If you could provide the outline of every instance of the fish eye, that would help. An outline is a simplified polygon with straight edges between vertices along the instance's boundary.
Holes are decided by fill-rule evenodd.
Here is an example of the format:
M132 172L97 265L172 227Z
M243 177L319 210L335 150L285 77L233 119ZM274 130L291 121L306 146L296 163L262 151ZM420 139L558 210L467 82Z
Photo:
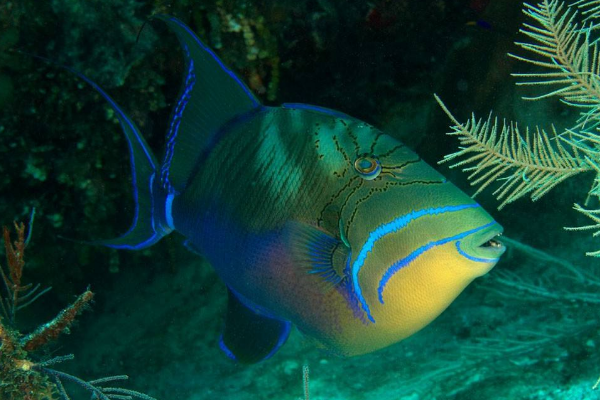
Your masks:
M355 169L362 178L366 180L372 180L376 178L379 174L381 170L381 165L378 159L372 156L361 156L356 159L354 163Z

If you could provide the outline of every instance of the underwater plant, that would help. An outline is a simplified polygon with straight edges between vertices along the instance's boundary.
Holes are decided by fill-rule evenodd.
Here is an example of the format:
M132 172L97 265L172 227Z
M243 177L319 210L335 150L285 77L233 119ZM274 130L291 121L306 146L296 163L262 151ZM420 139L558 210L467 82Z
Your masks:
M454 124L449 135L459 136L460 150L445 156L440 163L454 162L450 168L461 167L468 175L471 185L478 186L475 196L492 184L500 183L493 193L500 202L499 209L524 196L530 196L533 201L539 199L562 182L583 172L594 172L596 176L590 188L584 205L575 204L573 208L592 219L592 224L566 230L595 230L593 236L600 236L600 209L590 209L586 207L591 198L600 198L600 50L598 33L600 14L600 0L580 0L569 4L560 0L542 0L536 5L524 3L524 13L530 18L520 31L530 40L515 44L529 53L529 57L508 54L513 58L543 69L539 72L515 73L511 75L521 79L516 85L546 89L543 94L522 99L535 101L558 97L563 104L579 110L579 116L571 126L561 131L552 126L549 132L539 127L522 129L516 122L499 121L491 115L486 119L477 119L474 114L466 123L459 122L436 95L436 99ZM589 256L600 257L599 250L587 252Z
M31 221L27 233L25 224L14 222L14 228L18 237L13 243L7 226L2 227L7 264L6 271L0 265L0 276L5 291L0 297L0 400L54 400L58 398L69 400L70 398L64 384L70 382L88 391L94 400L129 399L155 400L154 398L137 391L104 385L129 379L127 375L111 376L88 381L50 367L75 358L72 354L55 357L40 361L35 361L35 353L59 337L62 333L68 333L77 316L88 307L94 296L89 288L70 305L59 313L54 319L40 326L31 333L24 335L15 326L17 312L30 305L52 288L40 289L40 285L24 284L22 278L25 265L24 254L31 237Z

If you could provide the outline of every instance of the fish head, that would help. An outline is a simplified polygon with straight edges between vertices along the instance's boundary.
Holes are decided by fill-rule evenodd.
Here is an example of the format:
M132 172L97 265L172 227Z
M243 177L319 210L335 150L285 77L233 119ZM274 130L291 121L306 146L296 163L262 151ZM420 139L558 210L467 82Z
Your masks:
M329 341L328 347L333 347L336 352L347 355L363 354L395 343L422 329L447 308L471 281L491 270L506 248L495 238L502 233L502 227L476 202L400 142L388 135L356 125L347 140L337 138L338 150L346 153L344 159L349 170L339 202L332 202L330 207L336 208L339 219L339 235L348 248L348 254L343 273L355 316L360 315L361 323L338 331L339 337Z

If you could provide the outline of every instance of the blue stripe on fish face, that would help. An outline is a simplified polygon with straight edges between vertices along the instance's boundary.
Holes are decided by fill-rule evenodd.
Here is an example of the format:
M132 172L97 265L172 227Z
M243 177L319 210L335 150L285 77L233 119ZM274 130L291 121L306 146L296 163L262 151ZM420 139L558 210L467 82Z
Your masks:
M472 256L463 251L461 247L460 246L461 241L457 241L456 243L457 251L463 256L468 259L472 261L479 262L483 262L488 263L495 262L499 261L499 258L491 258L493 259L487 258L481 258Z
M378 290L378 295L380 303L383 304L383 292L387 283L396 272L407 266L425 252L437 246L445 244L452 241L461 239L471 234L479 231L497 223L493 221L484 225L461 233L453 236L430 242L420 247L405 257L395 262L387 269L379 283ZM456 243L457 247L460 254L473 261L482 262L493 262L498 261L498 258L490 259L472 257L462 251L459 246L460 241Z
M173 156L175 143L182 117L183 112L189 101L191 96L191 93L196 82L196 76L194 72L194 62L190 55L188 47L184 44L182 44L186 59L188 63L188 70L184 84L184 89L173 111L173 115L171 123L169 127L169 131L166 137L166 149L163 164L161 170L161 179L162 187L170 193L174 191L169 180L169 170Z
M354 292L359 300L364 311L371 322L375 322L374 318L371 316L369 307L365 299L362 294L362 290L358 280L358 275L366 260L368 253L372 252L374 246L376 242L391 233L395 233L404 228L411 222L427 215L435 215L443 213L460 211L465 209L481 207L477 203L469 204L431 208L410 212L378 227L370 233L368 239L362 247L356 259L352 265L351 273Z

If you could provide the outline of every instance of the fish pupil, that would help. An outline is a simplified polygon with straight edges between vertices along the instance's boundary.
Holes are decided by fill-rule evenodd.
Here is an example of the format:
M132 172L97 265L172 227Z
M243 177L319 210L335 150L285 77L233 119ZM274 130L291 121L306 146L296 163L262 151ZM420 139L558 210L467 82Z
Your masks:
M365 171L366 171L373 168L373 164L372 160L371 160L364 158L360 160L359 161L359 168Z
M358 173L366 177L370 177L366 179L372 179L377 176L381 168L380 167L379 161L375 158L367 156L363 156L356 159L354 166Z

